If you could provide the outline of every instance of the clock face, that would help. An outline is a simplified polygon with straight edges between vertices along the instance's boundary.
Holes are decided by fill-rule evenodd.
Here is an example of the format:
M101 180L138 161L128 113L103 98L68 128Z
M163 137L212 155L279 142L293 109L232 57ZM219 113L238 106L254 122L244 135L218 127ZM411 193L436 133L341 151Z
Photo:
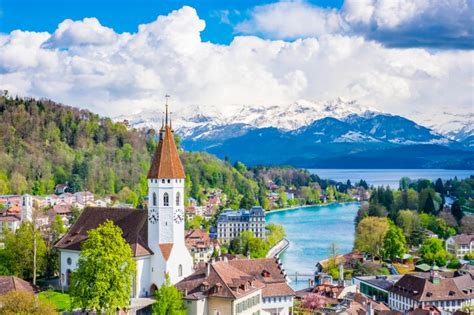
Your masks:
M155 210L157 209L151 209L149 212L148 219L150 223L154 224L158 222L159 220L159 215L157 211Z
M175 213L174 220L176 223L181 223L184 219L184 215L182 210L181 209L177 209Z

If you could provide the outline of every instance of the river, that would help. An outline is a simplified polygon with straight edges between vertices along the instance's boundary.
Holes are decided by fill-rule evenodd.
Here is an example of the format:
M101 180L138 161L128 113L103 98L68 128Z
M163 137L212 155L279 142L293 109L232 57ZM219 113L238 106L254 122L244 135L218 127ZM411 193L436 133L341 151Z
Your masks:
M345 253L351 251L354 239L354 221L359 205L358 203L348 203L346 204L336 204L321 206L297 208L289 210L267 213L266 218L267 222L277 223L284 226L286 233L286 237L290 243L288 249L279 256L287 274L313 274L315 269L316 262L329 256L329 247L332 242L337 243L339 253ZM291 286L295 289L301 289L308 286L307 277L300 277L300 281L297 282L292 278Z
M346 182L349 178L353 184L363 179L370 185L379 186L389 186L395 189L399 187L399 180L403 177L407 177L413 180L418 179L429 179L434 181L438 178L445 180L452 178L456 176L460 179L466 178L474 174L474 170L457 170L435 169L308 169L311 173L316 174L323 179L331 179L337 181Z

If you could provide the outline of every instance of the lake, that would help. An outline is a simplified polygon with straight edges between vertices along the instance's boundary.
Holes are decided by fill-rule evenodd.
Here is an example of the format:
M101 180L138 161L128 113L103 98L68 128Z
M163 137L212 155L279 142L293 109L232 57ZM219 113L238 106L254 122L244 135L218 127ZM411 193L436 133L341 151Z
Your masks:
M457 176L459 180L474 175L474 170L457 170L435 169L308 169L311 173L316 174L323 179L331 179L336 181L345 182L349 179L353 183L358 182L362 179L366 181L369 185L380 186L389 186L393 188L399 188L399 180L403 177L408 177L413 180L418 179L426 179L435 180L439 178L446 180Z
M315 269L316 262L329 256L329 247L332 242L336 242L339 253L351 252L354 239L354 221L359 205L358 203L347 203L345 204L335 204L323 206L307 207L293 209L285 211L274 212L267 213L266 218L267 222L277 223L284 226L286 233L286 237L290 243L288 249L279 256L287 274L293 274L297 271L301 274L313 274ZM294 289L301 289L308 286L307 277L302 281L295 282L293 278L291 285Z

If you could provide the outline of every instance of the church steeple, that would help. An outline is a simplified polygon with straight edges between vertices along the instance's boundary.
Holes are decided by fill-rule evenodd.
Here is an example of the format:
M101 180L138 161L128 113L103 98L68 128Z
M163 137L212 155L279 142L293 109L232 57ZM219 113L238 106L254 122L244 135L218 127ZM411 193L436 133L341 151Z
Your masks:
M165 120L161 131L160 132L160 137L148 174L148 179L180 179L185 178L184 169L182 165L174 139L173 132L171 126L171 121L169 117L168 102L166 102ZM167 101L169 97L167 94Z

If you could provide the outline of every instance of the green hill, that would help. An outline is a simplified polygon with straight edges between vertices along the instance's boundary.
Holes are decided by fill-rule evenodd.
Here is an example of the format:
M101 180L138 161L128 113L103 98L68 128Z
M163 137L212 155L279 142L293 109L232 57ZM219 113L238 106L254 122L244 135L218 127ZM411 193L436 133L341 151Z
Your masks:
M103 118L88 111L61 105L49 100L38 100L27 98L14 98L0 96L0 177L0 194L17 194L30 193L39 195L52 194L56 184L67 182L73 191L89 190L98 195L117 194L127 201L137 204L147 194L146 176L153 151L156 145L155 131L130 130L122 123L116 123L108 118ZM187 173L187 194L197 199L203 198L205 189L220 188L227 194L229 205L239 206L241 202L254 204L257 197L259 188L256 181L238 171L228 163L206 153L190 152L182 152L181 156Z

